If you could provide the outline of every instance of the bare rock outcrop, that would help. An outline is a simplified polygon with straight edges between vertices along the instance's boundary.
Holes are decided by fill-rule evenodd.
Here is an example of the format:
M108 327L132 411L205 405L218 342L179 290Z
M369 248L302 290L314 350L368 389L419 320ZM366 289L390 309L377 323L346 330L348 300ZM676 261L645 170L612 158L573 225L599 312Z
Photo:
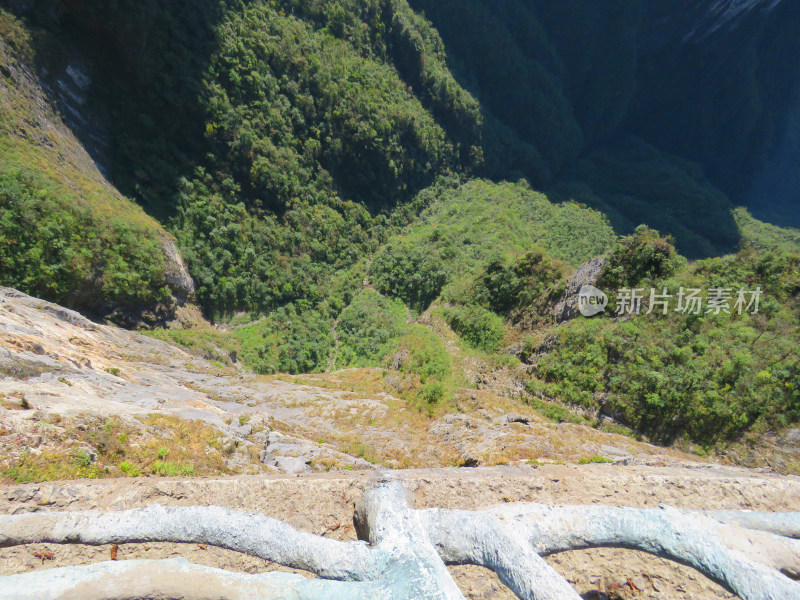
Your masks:
M193 299L195 291L195 285L173 239L167 235L163 235L161 241L161 247L163 252L165 263L165 268L164 273L166 281L174 295L181 303Z
M563 296L555 305L552 312L554 318L558 323L574 319L579 315L578 306L578 301L580 290L585 286L596 286L602 273L603 268L608 260L604 257L597 257L582 264L570 278L567 283Z

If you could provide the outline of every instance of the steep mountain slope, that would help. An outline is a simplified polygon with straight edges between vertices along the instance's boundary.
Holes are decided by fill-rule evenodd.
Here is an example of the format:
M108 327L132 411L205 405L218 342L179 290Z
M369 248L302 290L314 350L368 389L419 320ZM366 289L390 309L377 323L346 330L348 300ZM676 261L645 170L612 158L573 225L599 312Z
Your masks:
M157 314L167 316L174 308L173 292L184 300L193 291L192 283L169 234L136 204L122 196L103 176L78 140L56 112L32 67L34 59L31 39L21 24L5 12L0 12L0 69L0 209L0 267L3 282L99 315L116 315L116 319L136 321L149 311L154 322ZM84 74L70 69L57 83L62 86L73 85L80 92Z
M390 383L402 373L393 369L387 378L380 369L350 369L323 376L264 377L243 373L235 363L224 365L192 355L169 344L111 326L98 325L73 312L6 288L0 288L0 476L21 482L71 478L179 474L211 475L225 472L252 473L324 471L383 467L397 468L497 464L534 460L575 462L590 459L645 464L683 463L692 460L687 454L658 447L575 423L555 423L535 413L519 399L503 398L489 390L457 389L457 412L446 405L424 414L394 395Z
M787 2L754 3L706 2L688 7L654 0L609 3L481 2L337 1L118 3L88 1L60 2L8 2L35 33L41 67L59 73L74 58L92 73L82 105L69 104L65 112L78 113L74 128L116 183L161 220L171 216L207 314L240 309L267 310L308 296L335 272L370 253L384 233L382 217L449 171L499 178L525 176L538 188L548 188L555 199L574 199L606 212L618 233L628 233L642 221L676 237L679 250L692 258L732 251L741 239L724 190L738 202L752 201L758 189L774 191L768 207L792 205L775 190L787 189L786 179L771 166L791 163L797 79L788 66L800 51L790 24L797 22L797 9ZM94 127L104 125L107 146L97 143ZM709 179L684 157L696 160L708 170Z
M577 119L589 143L602 140L602 136L622 130L639 135L661 149L698 162L705 167L714 183L741 201L748 198L736 192L737 188L747 190L755 172L783 140L783 129L791 108L795 106L800 79L791 57L797 57L800 47L792 31L800 16L796 3L778 0L713 0L685 1L647 0L636 2L589 3L580 1L564 3L542 1L529 4L531 13L538 16L552 46L563 61L564 84Z
M445 40L457 79L518 136L540 150L546 169L537 173L525 171L537 187L551 186L614 215L614 223L624 232L643 222L677 236L680 251L696 258L735 248L738 236L721 189L735 201L785 224L797 224L797 197L788 184L798 170L796 120L800 79L795 67L800 48L794 32L800 16L796 3L744 1L672 2L657 0L594 3L577 0L566 2L504 0L500 2L443 2L412 0L412 7L424 11ZM586 169L604 170L623 185L629 180L648 183L620 192ZM712 214L710 219L697 219L681 197ZM710 181L699 175L698 169L680 158L695 161L704 167ZM648 186L655 182L662 189L652 193Z
M140 324L163 320L194 288L179 264L185 260L205 316L224 325L154 333L227 363L235 355L257 373L315 374L350 367L381 369L380 384L421 414L454 409L458 390L474 388L517 395L554 418L610 427L707 452L750 435L759 443L775 429L781 434L798 420L798 233L763 224L732 204L747 201L751 190L784 189L793 176L798 79L795 74L797 7L787 2L546 1L308 0L193 1L5 0L3 18L3 97L0 282L100 315ZM561 323L583 282L605 286L613 303L618 287L667 290L676 298L682 287L761 289L767 295L760 314L632 315ZM69 126L53 139L38 108L53 104ZM774 195L758 214L792 208L792 201ZM109 187L102 174L137 202L136 206Z

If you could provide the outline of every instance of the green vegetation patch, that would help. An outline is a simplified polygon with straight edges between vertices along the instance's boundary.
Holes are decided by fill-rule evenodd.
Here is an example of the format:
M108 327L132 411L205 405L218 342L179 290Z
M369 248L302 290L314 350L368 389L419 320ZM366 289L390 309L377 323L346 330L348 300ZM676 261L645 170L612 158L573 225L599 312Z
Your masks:
M623 241L613 253L631 260L620 272L612 261L611 271L619 282L643 281L676 297L681 288L727 288L733 291L729 313L719 312L651 314L618 319L609 316L571 321L557 329L553 350L535 359L534 370L538 380L528 386L547 397L604 412L661 442L669 443L682 436L707 447L740 436L744 431L787 426L800 420L800 340L798 294L800 290L800 254L761 253L750 247L735 255L701 261L675 272L667 268L654 275L653 266L671 262L671 249L654 255L641 243L644 233L657 247L663 240L649 232L642 232ZM762 293L758 314L737 314L734 303L738 289L752 290L761 287Z
M161 244L165 231L134 203L121 196L106 184L94 165L66 128L57 124L58 117L44 106L44 93L32 79L34 53L31 34L19 21L0 9L0 85L4 90L0 100L0 283L68 306L106 313L116 308L151 307L170 298L164 274L165 265Z
M419 219L379 250L373 260L370 272L372 281L381 292L399 297L417 310L423 310L440 294L447 284L463 277L475 276L479 268L504 257L522 254L536 246L543 247L553 258L575 265L602 253L610 247L615 239L612 228L601 214L571 203L553 204L543 195L532 190L524 183L493 183L483 180L472 180L455 189L445 189L422 213Z
M315 309L301 311L292 304L279 308L263 319L252 325L236 329L234 333L241 342L243 349L243 361L257 372L263 374L286 373L295 374L320 372L326 370L331 352L335 343L333 333L333 319Z
M459 381L459 375L454 368L453 361L441 338L424 326L412 325L398 341L395 347L385 358L385 365L397 370L399 374L387 373L386 381L396 394L420 408L432 411L435 406L451 399Z
M365 289L356 296L351 303L339 316L336 329L340 345L336 362L337 366L358 367L379 366L382 360L405 331L408 314L406 308L400 301L388 298L371 289Z
M146 305L165 301L171 296L164 277L164 260L156 230L122 218L103 218L73 195L33 171L16 169L5 165L0 168L0 283L68 306L102 309L105 303L121 306Z
M504 319L498 315L480 306L460 306L445 307L442 314L450 326L467 344L476 349L491 353L496 351L505 333Z
M226 365L238 359L241 352L241 341L231 333L224 332L214 327L197 327L186 329L158 329L141 332L149 336L181 347L208 360L216 361Z

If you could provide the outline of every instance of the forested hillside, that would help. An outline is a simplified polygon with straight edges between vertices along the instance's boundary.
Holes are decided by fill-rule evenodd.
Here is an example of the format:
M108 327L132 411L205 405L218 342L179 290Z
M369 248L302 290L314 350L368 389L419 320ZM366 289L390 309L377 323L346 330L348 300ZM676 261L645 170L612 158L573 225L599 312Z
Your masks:
M181 270L164 248L173 248L173 242L163 227L134 202L123 197L109 185L79 142L48 104L45 93L32 71L34 58L33 40L22 24L7 13L0 12L0 194L0 282L61 303L79 307L97 316L113 315L120 321L143 318L143 311L167 312L174 306L173 292L187 293L170 284L170 275ZM151 322L158 319L150 312Z
M0 208L0 283L101 316L144 325L168 321L177 301L197 301L207 319L226 328L153 332L219 359L236 356L258 373L310 373L357 366L386 369L393 377L390 391L429 411L448 404L457 389L476 385L475 361L515 379L519 393L555 418L578 418L562 404L624 424L633 432L669 443L682 436L707 448L745 432L780 429L800 419L797 311L799 242L795 178L800 77L795 71L800 10L793 2L720 2L486 0L140 0L3 0L0 4ZM760 315L605 316L559 324L553 312L582 263L605 255L599 282L611 288L762 287L766 301ZM195 282L193 287L175 285L172 239ZM79 141L81 160L64 148Z

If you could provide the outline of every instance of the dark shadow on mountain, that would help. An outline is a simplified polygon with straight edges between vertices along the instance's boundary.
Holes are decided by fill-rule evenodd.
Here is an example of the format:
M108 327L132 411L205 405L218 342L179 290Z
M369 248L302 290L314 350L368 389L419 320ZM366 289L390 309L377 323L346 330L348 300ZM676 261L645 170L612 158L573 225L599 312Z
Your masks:
M800 203L797 185L800 181L800 165L797 121L800 87L800 35L800 3L784 0L777 2L754 1L723 4L710 0L649 0L639 38L639 65L637 73L637 89L625 127L661 149L701 164L711 182L726 193L734 204L748 206L755 216L781 226L796 224Z
M635 136L619 134L634 96L637 78L637 45L645 2L601 4L573 0L561 2L505 0L494 4L479 0L465 2L412 0L412 5L425 11L445 40L449 63L459 82L477 96L490 117L485 120L483 147L490 177L507 178L512 170L523 172L535 187L545 188L554 199L580 201L607 214L618 233L628 233L642 222L674 236L681 251L692 258L718 255L735 249L739 239L728 198L710 183L697 165L664 153ZM540 156L538 173L512 158L520 152L502 153L509 145L509 133L533 149Z
M754 217L783 227L800 227L800 99L798 99L795 109L790 113L783 128L780 142L768 156L762 169L753 177L749 192L746 198L747 205Z
M684 255L694 259L720 255L735 251L740 239L738 228L731 212L731 204L727 196L708 181L699 165L667 154L631 135L621 135L587 153L564 170L555 184L550 187L549 194L553 199L572 200L586 204L605 213L618 234L627 234L640 224L647 224L663 233L674 236L678 250Z
M223 15L224 5L214 0L123 0L111 3L102 0L22 1L6 2L10 9L39 31L37 55L48 61L39 65L67 122L106 175L126 195L137 199L150 214L161 220L172 215L177 178L192 175L193 158L202 156L205 150L204 120L199 101L202 78L216 45L214 27ZM71 88L82 75L90 75L91 82L79 98Z
M477 96L496 122L534 149L541 158L538 173L512 164L510 168L524 172L533 184L602 209L621 232L643 222L674 235L681 251L692 257L712 256L735 250L739 240L730 207L745 204L758 216L783 215L775 224L786 225L795 205L793 171L782 163L775 163L783 178L772 177L756 197L750 191L773 153L779 152L784 123L800 78L796 57L800 57L800 38L795 34L800 20L800 3L739 3L721 12L714 0L647 0L599 3L582 0L503 0L499 1L409 0L433 22L445 41L449 64L459 82ZM491 178L507 177L500 156L507 143L490 143L500 138L485 134L483 148Z

